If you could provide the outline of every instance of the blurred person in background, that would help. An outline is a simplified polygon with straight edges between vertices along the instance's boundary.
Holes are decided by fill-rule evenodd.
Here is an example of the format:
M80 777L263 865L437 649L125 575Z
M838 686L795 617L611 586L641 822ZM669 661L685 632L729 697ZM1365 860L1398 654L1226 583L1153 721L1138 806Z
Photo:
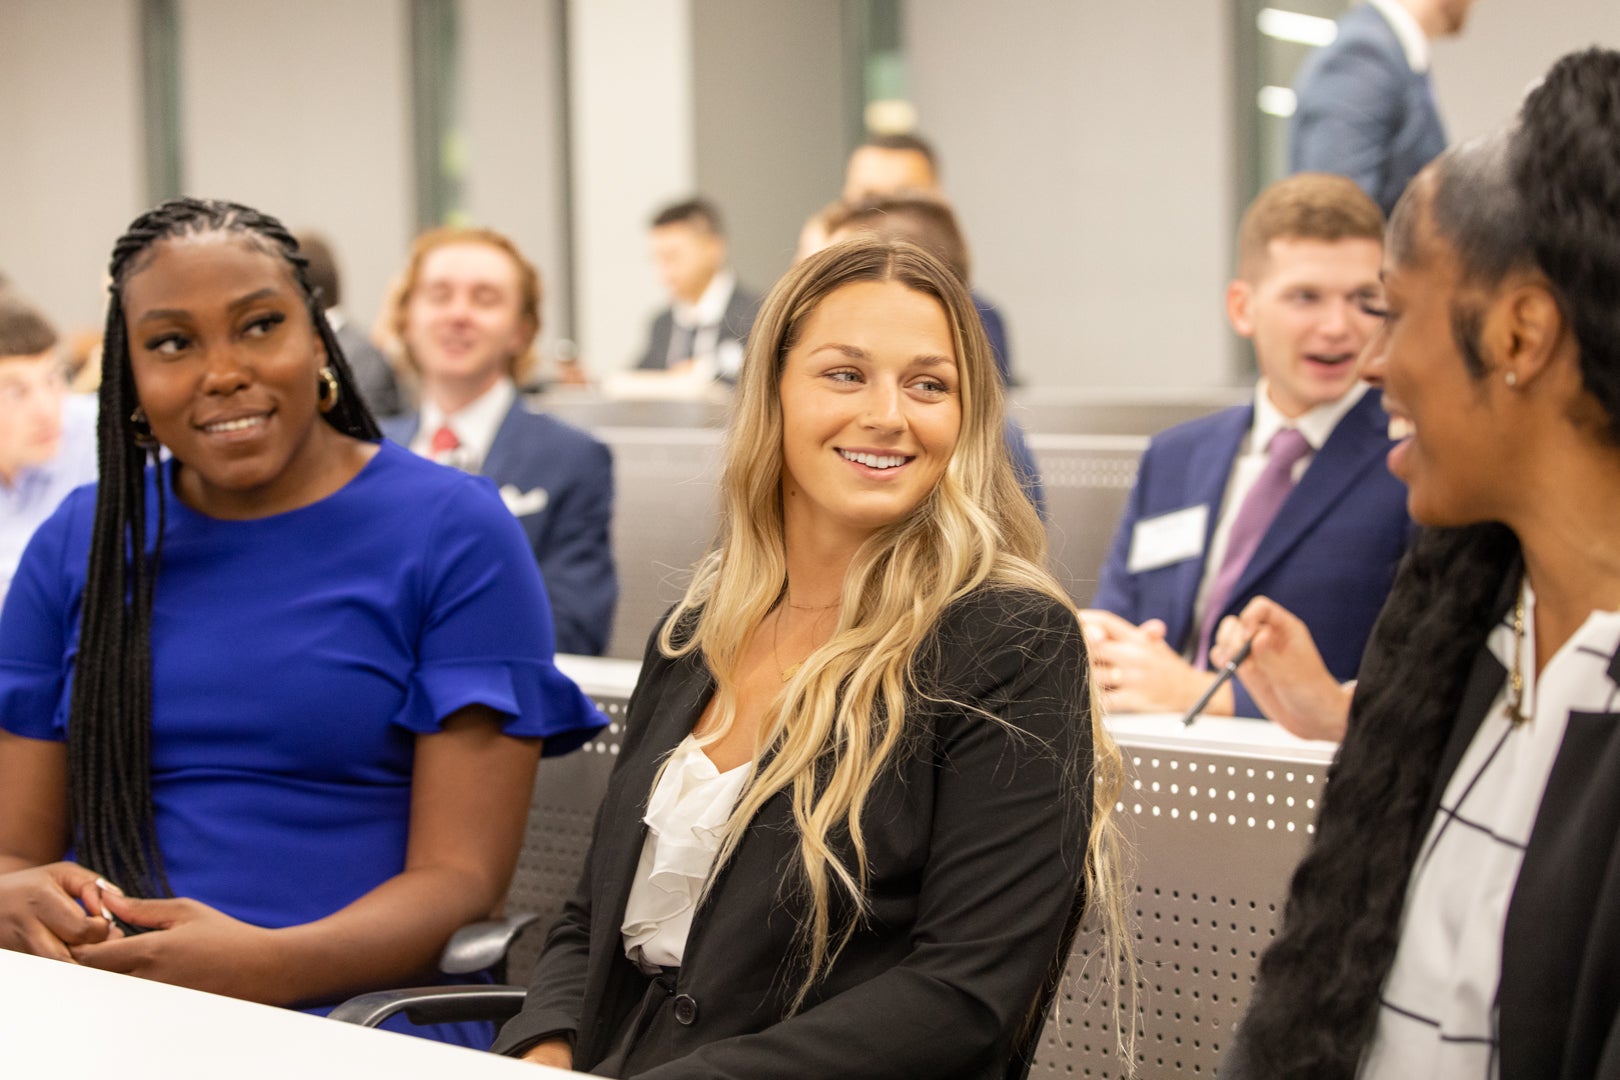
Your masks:
M717 207L700 197L660 209L650 222L649 243L652 260L672 305L656 317L650 329L648 345L637 365L638 369L704 374L734 384L738 378L747 336L760 306L758 297L739 285L728 264L728 248Z
M308 272L312 286L318 289L325 315L345 353L361 395L376 417L383 418L395 416L404 411L405 403L393 366L360 326L354 323L342 307L342 281L334 252L323 234L306 230L295 235L309 263Z
M532 347L540 328L541 284L538 272L508 237L489 229L446 227L426 232L416 240L396 301L394 327L421 388L421 410L384 422L384 433L426 458L489 478L522 528L547 586L558 651L597 656L607 648L618 591L611 540L614 492L611 451L592 435L528 406L518 389L533 362Z
M5 595L30 536L73 488L96 479L95 398L70 394L56 333L41 311L11 288L0 286L0 601Z

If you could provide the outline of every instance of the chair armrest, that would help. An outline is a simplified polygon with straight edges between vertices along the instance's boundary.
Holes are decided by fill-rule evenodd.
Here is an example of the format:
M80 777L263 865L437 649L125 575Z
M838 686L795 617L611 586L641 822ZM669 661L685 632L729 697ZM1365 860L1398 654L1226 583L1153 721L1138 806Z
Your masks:
M360 995L342 1003L329 1013L331 1019L367 1027L376 1027L393 1015L403 1012L411 1022L418 1025L470 1021L503 1022L520 1012L526 992L524 987L506 985L453 985L385 990Z
M439 961L439 972L448 975L464 975L494 969L500 979L504 970L502 966L514 941L523 930L536 921L537 916L533 914L518 914L468 924L457 930L446 944Z

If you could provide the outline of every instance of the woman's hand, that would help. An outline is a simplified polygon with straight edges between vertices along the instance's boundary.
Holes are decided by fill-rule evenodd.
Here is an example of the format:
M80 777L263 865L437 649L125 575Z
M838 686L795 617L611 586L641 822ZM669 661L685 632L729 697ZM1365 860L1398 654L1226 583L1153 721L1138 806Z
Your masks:
M96 873L69 862L57 862L46 865L17 870L0 875L0 948L71 962L71 948L107 941L111 926L101 915L101 891Z
M276 974L275 931L246 924L192 899L133 899L105 892L102 903L118 918L131 926L151 928L151 932L76 945L71 950L73 959L86 966L269 1004L290 1004Z
M565 1036L553 1036L538 1043L523 1054L521 1060L532 1063L570 1070L574 1067L571 1040Z
M1301 738L1338 741L1344 736L1352 690L1329 673L1305 624L1298 617L1268 598L1258 597L1250 601L1238 616L1229 616L1220 623L1211 650L1211 663L1221 666L1230 661L1245 640L1253 639L1249 656L1236 673L1266 717Z

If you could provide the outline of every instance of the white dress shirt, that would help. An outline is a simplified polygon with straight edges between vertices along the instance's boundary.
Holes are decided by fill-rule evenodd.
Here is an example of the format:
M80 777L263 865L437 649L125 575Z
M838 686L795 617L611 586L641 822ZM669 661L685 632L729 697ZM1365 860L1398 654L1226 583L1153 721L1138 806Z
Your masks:
M696 303L690 305L676 299L672 305L671 312L673 322L669 354L666 358L666 367L672 367L689 359L696 360L703 369L700 373L709 377L720 375L735 377L740 369L741 349L735 342L722 342L720 331L736 285L735 275L727 268L722 268L713 277ZM690 356L678 355L683 330L695 330Z
M1527 578L1520 588L1525 612L1522 641L1516 641L1511 614L1488 635L1487 647L1510 672L1517 646L1523 681L1521 708L1530 718L1515 724L1507 715L1507 679L1449 781L1409 883L1396 956L1383 989L1376 1031L1360 1068L1361 1080L1489 1080L1500 1075L1497 997L1507 913L1538 810L1572 711L1609 712L1620 694L1606 669L1620 642L1620 612L1594 611L1538 674L1535 669L1535 596Z
M420 425L409 449L420 455L471 473L480 472L493 440L516 398L516 389L511 379L502 377L488 390L461 409L448 415L426 394L419 415ZM436 455L431 448L435 432L447 425L460 443L458 448Z
M656 782L645 816L647 832L621 926L626 956L649 974L681 964L695 909L712 870L726 825L751 769L748 762L721 773L692 735L688 735L674 750Z
M1430 65L1430 48L1428 38L1415 18L1399 0L1366 0L1388 21L1400 43L1412 71L1417 74L1427 73Z

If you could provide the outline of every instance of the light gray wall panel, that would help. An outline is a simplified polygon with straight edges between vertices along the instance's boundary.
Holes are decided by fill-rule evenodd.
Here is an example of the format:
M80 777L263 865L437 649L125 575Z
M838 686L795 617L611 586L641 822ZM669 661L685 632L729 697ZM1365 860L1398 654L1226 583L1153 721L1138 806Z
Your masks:
M974 253L976 286L1001 306L1009 322L1016 371L1030 385L1207 386L1228 381L1233 353L1221 306L1230 246L1229 52L1226 4L1207 3L1166 5L1092 0L1010 0L990 6L968 0L910 0L905 9L906 54L922 131L937 143L944 165L943 186L958 207Z
M0 269L22 291L43 306L62 331L101 324L105 309L101 278L112 244L144 204L137 6L134 0L11 0L0 5L0 146L5 146L5 164L0 170Z
M835 3L803 3L798 0L694 0L692 15L696 187L720 206L730 235L733 263L742 282L762 294L790 264L803 220L840 193L843 170L844 68L841 7Z
M332 238L344 275L345 307L354 319L369 327L389 279L402 265L412 226L406 6L396 0L284 0L268 6L255 0L184 0L180 9L183 170L188 193L243 202L276 215L292 229L317 228Z

